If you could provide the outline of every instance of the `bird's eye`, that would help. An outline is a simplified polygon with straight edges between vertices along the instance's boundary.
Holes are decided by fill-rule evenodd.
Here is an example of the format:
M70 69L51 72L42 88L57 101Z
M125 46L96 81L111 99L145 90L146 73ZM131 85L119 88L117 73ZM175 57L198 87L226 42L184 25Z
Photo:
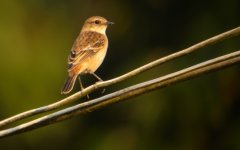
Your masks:
M99 20L95 20L94 24L95 23L96 24L100 24L102 22Z

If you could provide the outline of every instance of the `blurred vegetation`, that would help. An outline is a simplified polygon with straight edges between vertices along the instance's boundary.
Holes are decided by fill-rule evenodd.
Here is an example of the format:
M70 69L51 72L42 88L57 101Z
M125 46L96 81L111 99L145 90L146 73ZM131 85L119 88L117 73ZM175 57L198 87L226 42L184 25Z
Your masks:
M67 74L66 68L68 55L71 47L80 30L84 20L89 17L95 15L103 16L116 23L107 29L110 44L109 51L104 62L96 73L106 80L125 73L133 69L158 58L179 50L240 25L240 1L236 0L195 1L139 0L132 1L126 0L104 0L100 1L94 0L54 0L50 1L44 0L11 0L7 1L0 1L0 68L1 72L0 77L1 88L0 93L0 118L2 119L26 110L55 102L65 97L59 93ZM170 87L138 97L133 100L117 104L107 108L54 125L46 127L27 133L0 140L0 149L71 149L94 150L173 150L240 149L240 98L239 85L240 65L210 74ZM240 48L239 37L210 47L185 57L163 65L128 81L108 88L107 93L124 87L163 75ZM84 76L85 86L94 82L94 79L89 76ZM96 92L91 98L102 95ZM75 91L80 89L76 84Z

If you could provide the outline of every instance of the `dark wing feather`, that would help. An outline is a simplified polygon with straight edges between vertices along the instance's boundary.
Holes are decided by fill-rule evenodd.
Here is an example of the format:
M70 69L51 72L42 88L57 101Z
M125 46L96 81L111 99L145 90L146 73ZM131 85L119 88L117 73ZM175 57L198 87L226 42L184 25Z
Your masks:
M105 39L105 35L95 32L91 31L88 31L81 33L75 42L73 46L70 54L68 58L68 69L70 70L76 66L78 64L82 62L87 58L88 58L92 56L98 51L104 47Z

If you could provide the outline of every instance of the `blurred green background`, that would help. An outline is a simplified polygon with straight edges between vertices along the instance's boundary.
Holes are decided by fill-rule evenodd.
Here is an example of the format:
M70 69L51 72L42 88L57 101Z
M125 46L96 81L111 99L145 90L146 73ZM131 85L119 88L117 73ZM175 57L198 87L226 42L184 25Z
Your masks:
M1 72L0 77L1 88L0 93L0 120L23 111L52 103L67 96L59 94L67 75L66 67L68 54L75 39L78 35L84 20L93 15L100 15L116 23L107 29L110 44L106 59L96 73L105 80L118 76L156 59L167 55L240 25L240 0L217 0L209 1L205 0L191 1L184 0L180 1L160 0L104 0L100 1L92 0L8 0L0 1L0 68ZM240 66L240 65L206 75L138 97L126 102L116 104L112 106L56 124L39 129L23 134L6 138L0 140L0 149L22 150L20 149L70 149L93 150L206 150L218 149L239 150L240 146ZM107 88L106 94L118 89L157 77L232 51L238 50L240 46L240 38L238 37L207 48L158 67L127 81ZM94 78L90 76L83 76L85 86L94 82ZM99 91L89 97L94 98L101 95ZM78 91L80 87L76 85L74 91Z

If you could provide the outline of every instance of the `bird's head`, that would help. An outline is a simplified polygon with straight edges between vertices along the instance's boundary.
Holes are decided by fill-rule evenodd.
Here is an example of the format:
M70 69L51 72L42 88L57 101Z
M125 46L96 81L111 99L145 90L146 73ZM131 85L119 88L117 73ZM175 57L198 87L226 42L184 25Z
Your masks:
M109 21L102 17L98 16L94 16L89 18L85 21L82 31L93 31L105 34L106 28L107 30L108 25L114 24L114 23Z

